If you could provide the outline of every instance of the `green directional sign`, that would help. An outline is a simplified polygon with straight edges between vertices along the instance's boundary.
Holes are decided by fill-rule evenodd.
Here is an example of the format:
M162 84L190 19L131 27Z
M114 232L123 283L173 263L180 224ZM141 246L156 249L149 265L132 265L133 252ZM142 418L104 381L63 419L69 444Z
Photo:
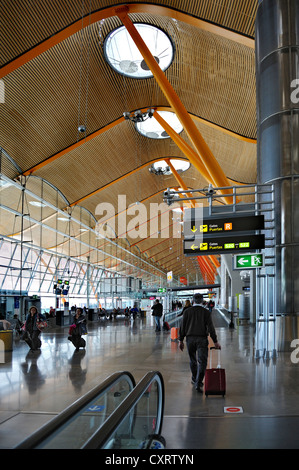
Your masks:
M166 288L158 288L158 292L161 293L165 293L166 292Z
M262 253L251 254L253 253L249 254L238 255L234 256L234 269L253 269L260 268L264 267L264 254Z

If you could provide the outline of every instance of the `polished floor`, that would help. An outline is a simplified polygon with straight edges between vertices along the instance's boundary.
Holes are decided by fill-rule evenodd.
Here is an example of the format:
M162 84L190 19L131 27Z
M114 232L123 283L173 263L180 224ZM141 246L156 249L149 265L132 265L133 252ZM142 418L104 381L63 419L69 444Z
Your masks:
M299 364L292 363L290 353L279 353L276 359L255 359L254 340L254 327L249 325L238 326L232 331L217 309L214 309L213 316L219 340L222 346L221 359L222 366L226 368L227 390L225 398L216 396L205 397L194 390L190 382L189 364L187 351L181 352L177 343L170 340L170 332L155 333L152 317L127 322L121 317L114 321L89 322L86 351L74 352L74 347L67 339L68 327L55 327L42 334L42 347L40 353L31 353L24 342L15 340L13 351L0 366L0 449L11 449L38 428L114 372L126 370L133 374L137 383L149 370L159 370L163 375L166 393L164 418L162 434L166 440L166 449L299 449ZM242 413L225 413L225 407L242 408Z

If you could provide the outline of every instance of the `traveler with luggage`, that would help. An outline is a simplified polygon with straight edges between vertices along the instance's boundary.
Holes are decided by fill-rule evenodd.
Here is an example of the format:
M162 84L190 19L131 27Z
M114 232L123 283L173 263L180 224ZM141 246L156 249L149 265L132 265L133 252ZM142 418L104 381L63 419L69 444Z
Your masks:
M210 312L211 314L212 312L212 311L215 305L214 301L210 300L208 303L208 308Z
M208 353L208 335L209 333L217 349L221 349L221 346L218 341L214 325L211 318L211 312L202 306L203 298L202 294L195 294L193 298L193 306L185 310L181 321L179 333L179 347L182 352L184 349L184 339L186 336L186 342L190 361L191 379L191 383L194 384L196 390L201 393L203 392L203 381L207 365Z
M161 327L160 320L163 314L163 307L161 303L160 303L158 299L156 299L154 305L151 307L152 311L152 316L156 317L155 318L155 323L156 327L155 331L157 332L161 331Z
M80 336L87 334L86 322L86 318L84 314L83 313L83 309L81 308L77 308L76 311L73 324L70 326L68 339L72 342L78 352L80 347L85 348L86 344L86 341Z
M41 328L46 325L45 320L46 320L45 316L37 312L37 307L33 306L29 309L29 313L27 314L25 323L23 327L22 327L24 332L21 338L23 340L27 343L31 351L35 351L40 349L42 343L39 337L41 333Z

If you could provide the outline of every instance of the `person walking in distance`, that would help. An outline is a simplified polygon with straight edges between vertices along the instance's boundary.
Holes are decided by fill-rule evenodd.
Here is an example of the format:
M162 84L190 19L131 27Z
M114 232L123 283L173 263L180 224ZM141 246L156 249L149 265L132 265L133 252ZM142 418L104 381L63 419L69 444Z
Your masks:
M185 310L181 322L179 332L179 347L182 352L184 349L184 338L186 337L187 348L190 360L191 379L191 383L194 384L196 390L202 394L203 382L207 365L208 353L208 335L210 334L216 348L221 350L221 346L218 341L214 325L211 318L211 313L201 305L203 300L202 294L195 294L193 298L193 306Z
M157 332L161 331L161 327L160 320L163 314L163 307L161 303L160 303L158 299L156 299L154 305L150 308L152 308L152 316L156 317L155 318L156 329L154 330Z

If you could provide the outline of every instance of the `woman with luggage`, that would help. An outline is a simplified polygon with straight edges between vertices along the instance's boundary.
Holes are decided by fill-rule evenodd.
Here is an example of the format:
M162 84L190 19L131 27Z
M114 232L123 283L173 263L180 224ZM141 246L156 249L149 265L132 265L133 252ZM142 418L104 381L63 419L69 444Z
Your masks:
M41 328L39 324L40 322L44 322L46 320L45 316L37 312L37 307L33 306L29 310L29 312L26 318L25 324L23 328L24 328L24 333L21 339L25 341L29 346L31 351L35 351L40 349L42 343L39 337L41 333Z
M68 339L72 342L78 352L80 347L85 348L86 344L85 340L80 336L86 334L87 334L86 322L86 318L83 313L83 309L81 308L77 308L76 311L73 324L70 326Z

